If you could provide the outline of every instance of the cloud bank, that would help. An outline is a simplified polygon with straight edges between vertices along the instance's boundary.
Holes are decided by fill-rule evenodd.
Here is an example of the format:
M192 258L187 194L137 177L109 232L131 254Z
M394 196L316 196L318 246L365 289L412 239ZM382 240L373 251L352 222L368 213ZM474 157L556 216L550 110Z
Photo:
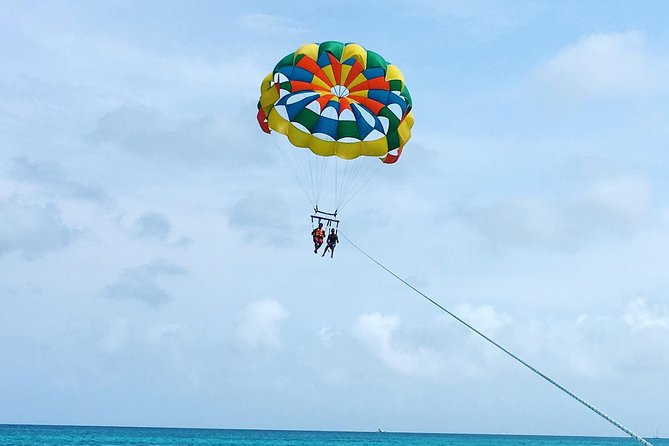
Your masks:
M281 323L288 318L289 314L287 310L277 301L270 299L250 303L244 310L237 331L238 336L246 346L253 348L280 348L283 344L281 337Z
M564 98L581 99L592 99L623 96L644 95L669 92L666 80L669 73L669 61L651 54L647 48L645 36L642 32L626 32L622 33L596 34L584 37L574 44L563 49L539 70L539 77L556 96Z
M55 204L50 202L43 205L22 203L16 198L0 200L0 255L14 251L22 253L26 259L33 260L49 252L59 250L69 245L75 238L77 231L63 223L59 209Z
M159 306L172 301L174 297L166 290L158 284L158 279L164 277L177 276L187 274L187 270L178 265L159 260L142 266L126 269L115 282L106 287L104 295L110 299L123 300L131 300L138 301L153 307Z

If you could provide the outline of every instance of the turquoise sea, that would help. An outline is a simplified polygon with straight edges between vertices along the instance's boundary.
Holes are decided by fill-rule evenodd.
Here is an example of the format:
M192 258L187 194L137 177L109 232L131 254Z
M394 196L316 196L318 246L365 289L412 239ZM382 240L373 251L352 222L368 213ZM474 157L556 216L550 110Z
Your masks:
M149 446L154 445L176 445L211 446L215 445L236 446L250 445L259 446L314 446L318 445L357 446L377 445L382 446L435 446L439 445L462 446L617 446L641 444L630 438L544 436L404 433L297 431L205 429L116 427L68 426L19 425L0 425L0 445L24 446L31 445L65 446L72 445L94 445L98 446L135 445ZM649 439L654 446L669 446L669 439Z

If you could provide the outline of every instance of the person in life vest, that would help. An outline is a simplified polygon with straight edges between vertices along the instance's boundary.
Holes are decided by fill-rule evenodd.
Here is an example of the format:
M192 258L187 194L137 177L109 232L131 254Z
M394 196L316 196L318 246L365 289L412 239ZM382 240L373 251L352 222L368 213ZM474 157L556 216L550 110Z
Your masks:
M312 235L315 249L314 248L314 253L317 253L319 248L320 248L323 243L325 235L325 231L323 229L323 224L319 222L318 228L316 228L312 231Z
M322 257L323 255L324 257L327 252L329 248L331 252L331 258L333 258L334 250L336 245L339 241L335 229L331 229L331 231L329 235L328 235L326 248L325 248Z

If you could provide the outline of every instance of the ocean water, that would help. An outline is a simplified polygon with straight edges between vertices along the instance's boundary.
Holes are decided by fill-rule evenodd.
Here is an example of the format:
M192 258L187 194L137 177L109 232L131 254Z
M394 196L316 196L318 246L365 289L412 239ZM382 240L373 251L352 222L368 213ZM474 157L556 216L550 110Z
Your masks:
M319 445L360 446L376 445L381 446L435 446L439 445L458 446L610 446L638 445L641 443L629 438L499 435L442 434L355 432L288 431L205 429L115 427L7 425L0 425L0 445L24 446L33 445L64 446L75 445L98 446L135 445L150 446L154 445L231 446L253 445L258 446L315 446ZM669 439L648 439L655 446L669 446Z

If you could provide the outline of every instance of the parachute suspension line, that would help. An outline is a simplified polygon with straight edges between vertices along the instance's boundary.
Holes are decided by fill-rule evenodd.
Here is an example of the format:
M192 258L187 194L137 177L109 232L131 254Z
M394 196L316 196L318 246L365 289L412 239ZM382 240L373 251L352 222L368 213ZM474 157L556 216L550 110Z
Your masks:
M349 195L347 199L343 200L343 202L337 207L340 209L344 207L359 193L363 190L365 185L380 171L382 163L378 163L376 167L372 169L371 173L366 178L361 181L356 182L357 185Z
M338 199L336 201L336 205L337 209L341 209L343 202L349 200L351 192L360 182L361 174L366 171L366 162L372 161L364 157L360 157L354 160L349 160L345 161L345 168L344 173L342 176L342 183L339 187Z
M338 204L339 201L338 196L338 167L339 165L338 160L335 160L335 167L334 188L334 196L335 208L335 212L337 212L339 207Z
M316 202L320 201L320 197L324 186L327 172L330 165L330 157L318 157L323 158L321 162L322 172L321 170L320 175L319 182L317 188L318 193Z
M320 183L321 175L326 166L324 162L320 156L309 156L309 159L312 163L311 171L314 191L315 200L317 205L319 204L321 193ZM308 148L303 150L309 150Z
M317 207L318 204L318 199L316 196L316 192L314 180L314 174L313 157L308 157L309 163L309 171L311 187L312 192L314 195L314 200L316 204Z
M346 168L345 173L342 179L342 183L340 187L339 199L336 203L337 209L341 208L342 203L347 197L352 184L355 180L357 168L358 159L354 160L346 163Z
M359 159L352 160L346 163L347 168L341 190L340 199L343 201L347 197L351 187L351 184L353 184L357 175L361 160ZM339 208L342 202L337 202L337 207Z
M302 190L312 206L316 206L315 198L313 192L310 193L307 184L307 175L302 164L301 164L297 158L298 155L294 149L292 150L284 146L281 137L272 132L271 134L273 137L285 163L297 179Z
M336 201L335 206L338 210L340 202L343 198L348 184L350 180L349 172L351 168L351 162L345 162L343 172L341 175L341 184L339 184L338 196L338 200Z
M327 157L317 156L315 161L317 165L316 178L316 197L317 195L316 203L318 204L320 200L324 187L324 185L328 176L327 174L330 167L332 157Z
M524 366L560 390L586 407L625 433L645 446L653 446L650 442L628 429L598 409L575 394L548 376L520 358L492 339L484 334L419 290L371 256L359 247L342 233L338 233L345 239L357 250L366 257L399 281L469 329Z
M308 178L310 177L310 173L307 172L307 166L299 160L300 153L293 150L293 151L289 148L292 158L296 166L296 169L303 183L309 197L309 200L314 207L316 204L316 199L313 188L308 186Z
M317 186L317 181L319 169L319 159L313 157L309 157L310 164L309 167L309 171L310 175L311 183L314 195L314 199L317 206L319 201L319 196Z

